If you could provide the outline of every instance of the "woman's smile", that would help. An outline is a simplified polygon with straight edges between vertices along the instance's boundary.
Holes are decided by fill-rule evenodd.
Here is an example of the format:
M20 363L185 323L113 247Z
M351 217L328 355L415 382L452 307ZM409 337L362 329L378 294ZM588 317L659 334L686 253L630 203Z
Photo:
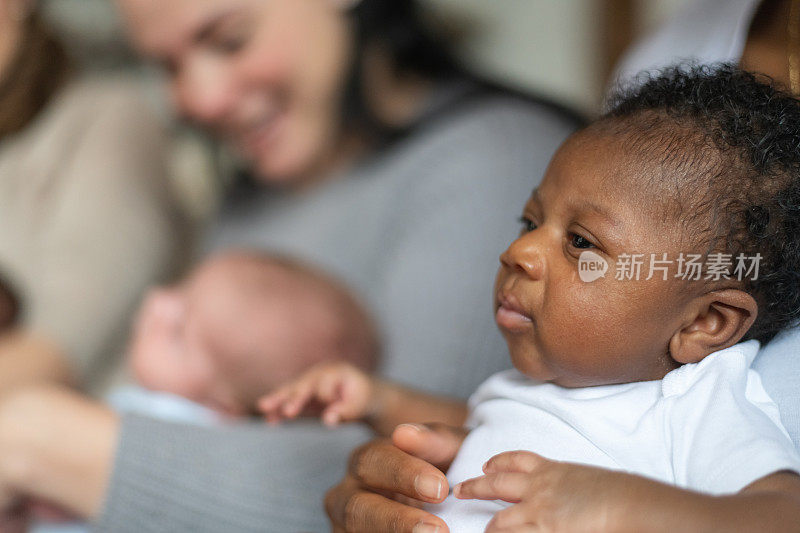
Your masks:
M240 138L242 146L247 154L251 156L255 156L262 151L268 150L279 136L286 113L281 109L276 107L272 112L262 118L256 123L247 128L244 133Z

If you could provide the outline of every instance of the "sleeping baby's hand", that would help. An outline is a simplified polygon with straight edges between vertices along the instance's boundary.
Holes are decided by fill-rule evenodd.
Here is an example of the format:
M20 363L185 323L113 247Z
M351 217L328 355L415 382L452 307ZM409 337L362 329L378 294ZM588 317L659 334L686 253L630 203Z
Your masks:
M534 453L523 451L513 451L499 454L491 458L482 468L485 475L462 482L453 489L455 497L461 499L500 500L515 504L496 513L486 529L486 533L535 530L544 532L569 531L614 531L612 519L630 498L629 491L633 477L623 473L582 465L548 460Z
M295 418L303 412L321 412L321 419L326 425L334 426L343 421L359 420L368 416L373 408L376 385L375 380L370 376L351 364L343 362L321 363L313 367L298 378L258 400L258 407L269 423L277 423L282 420Z

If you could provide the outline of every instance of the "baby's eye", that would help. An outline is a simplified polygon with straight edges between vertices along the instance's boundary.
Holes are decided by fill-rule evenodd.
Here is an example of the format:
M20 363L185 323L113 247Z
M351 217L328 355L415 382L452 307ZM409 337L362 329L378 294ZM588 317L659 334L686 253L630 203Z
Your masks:
M585 249L594 247L594 245L587 239L577 234L572 233L570 239L570 243L574 248L581 249Z
M523 225L521 232L525 233L533 231L537 228L536 223L524 216L519 218L519 222Z

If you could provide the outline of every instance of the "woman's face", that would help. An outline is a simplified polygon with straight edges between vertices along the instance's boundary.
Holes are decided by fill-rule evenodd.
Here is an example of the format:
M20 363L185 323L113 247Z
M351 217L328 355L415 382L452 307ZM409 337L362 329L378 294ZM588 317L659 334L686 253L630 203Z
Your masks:
M174 99L182 114L216 132L248 160L262 180L291 184L308 176L333 155L340 132L339 123L343 89L349 65L352 45L348 21L334 0L118 0L135 44L143 53L164 65L169 71Z

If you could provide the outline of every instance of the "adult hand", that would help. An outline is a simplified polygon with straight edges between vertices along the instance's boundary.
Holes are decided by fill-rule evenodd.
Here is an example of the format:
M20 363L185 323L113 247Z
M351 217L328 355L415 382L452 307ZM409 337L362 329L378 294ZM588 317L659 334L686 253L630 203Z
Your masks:
M341 483L330 490L326 496L325 507L335 533L352 533L369 532L448 533L448 528L442 520L418 507L424 503L441 503L449 493L449 487L444 473L454 458L466 434L466 430L440 425L403 424L396 428L390 440L377 439L358 448L352 453L347 475Z
M0 395L5 395L15 389L38 383L57 383L70 384L74 382L68 362L58 347L50 339L26 330L19 329L3 332L0 336Z
M12 510L23 500L44 501L82 518L92 518L98 514L104 497L118 434L118 420L116 414L70 390L60 386L40 384L17 389L0 397L0 512ZM0 519L0 533L5 533L2 519Z

